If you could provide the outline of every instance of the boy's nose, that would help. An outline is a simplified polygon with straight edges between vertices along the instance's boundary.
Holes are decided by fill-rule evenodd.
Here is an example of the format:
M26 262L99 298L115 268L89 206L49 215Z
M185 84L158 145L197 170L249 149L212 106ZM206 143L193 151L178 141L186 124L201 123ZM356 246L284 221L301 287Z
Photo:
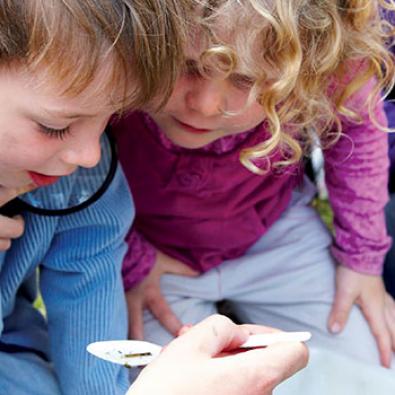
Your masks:
M84 140L79 142L77 141L63 153L62 161L69 165L78 166L82 167L89 168L96 166L100 160L101 154L101 149L100 140L96 139L95 141L86 141Z
M225 81L218 80L202 80L197 81L193 88L187 94L187 104L190 109L206 117L209 117L223 114L227 106L227 89Z

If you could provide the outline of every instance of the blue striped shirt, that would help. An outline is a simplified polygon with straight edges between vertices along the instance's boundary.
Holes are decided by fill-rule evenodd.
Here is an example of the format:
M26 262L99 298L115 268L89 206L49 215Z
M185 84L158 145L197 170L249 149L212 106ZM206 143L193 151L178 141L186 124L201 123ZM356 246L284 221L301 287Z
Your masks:
M90 356L86 351L87 344L94 341L109 339L125 339L127 334L126 310L121 275L121 265L125 250L124 237L131 224L134 213L131 197L122 172L119 167L116 176L107 192L94 204L82 211L62 217L47 217L25 213L25 234L19 239L13 241L11 249L0 254L0 311L2 319L0 325L1 341L29 347L44 352L52 362L63 394L70 395L124 394L128 386L126 369ZM38 281L47 311L46 320L31 304L37 296Z

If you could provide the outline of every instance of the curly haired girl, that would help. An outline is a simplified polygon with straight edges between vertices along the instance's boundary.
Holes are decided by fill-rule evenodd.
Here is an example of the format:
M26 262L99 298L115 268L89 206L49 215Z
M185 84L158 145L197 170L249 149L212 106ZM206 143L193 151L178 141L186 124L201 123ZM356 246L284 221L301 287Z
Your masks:
M216 303L224 299L241 322L265 323L288 330L308 329L313 332L313 345L330 348L371 363L379 360L389 368L395 343L394 301L386 294L381 276L384 256L391 242L385 230L383 209L387 201L387 129L381 94L391 89L394 81L394 60L387 48L393 35L393 27L380 19L381 8L394 9L394 1L350 0L203 0L196 2L190 14L190 37L184 50L185 66L166 105L158 111L146 106L145 112L135 112L122 119L117 126L121 160L136 202L136 222L127 239L130 247L122 267L131 318L130 330L133 337L142 337L142 325L147 339L163 343L176 334L182 323L193 323L216 310ZM329 233L311 206L315 189L303 176L303 155L309 152L314 134L318 136L325 153L326 179L334 215L334 237Z

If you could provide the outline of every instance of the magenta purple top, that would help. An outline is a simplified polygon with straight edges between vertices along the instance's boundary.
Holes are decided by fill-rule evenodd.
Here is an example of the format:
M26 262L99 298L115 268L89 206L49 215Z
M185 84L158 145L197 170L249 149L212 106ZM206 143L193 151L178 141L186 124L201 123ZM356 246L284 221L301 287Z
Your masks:
M389 133L389 146L390 170L389 187L390 193L395 193L395 133ZM395 88L393 88L385 104L385 109L388 120L388 126L393 129L395 128ZM381 9L382 17L386 20L393 26L395 26L395 12L384 9ZM395 55L395 44L393 40L389 43L391 52Z
M239 257L266 232L288 206L294 188L300 183L303 172L302 166L295 165L279 170L272 169L262 175L253 174L239 162L240 149L256 145L269 137L265 121L254 129L235 136L224 137L201 149L185 149L173 145L148 115L135 111L117 122L114 128L119 148L120 159L134 197L136 208L136 220L127 237L129 248L123 264L124 285L127 290L143 279L153 266L157 249L181 261L200 272L204 272L220 264L225 260ZM385 232L384 207L388 199L387 184L388 172L387 135L376 128L365 112L361 123L343 120L343 135L338 142L324 152L325 160L326 180L331 204L334 211L334 224L335 232L332 249L332 254L339 263L359 272L376 275L381 274L384 257L390 245L390 239ZM352 100L353 108L366 109L364 100L372 87L368 84ZM380 102L376 108L376 116L379 122L386 124L383 107ZM271 163L282 157L277 149L270 157Z

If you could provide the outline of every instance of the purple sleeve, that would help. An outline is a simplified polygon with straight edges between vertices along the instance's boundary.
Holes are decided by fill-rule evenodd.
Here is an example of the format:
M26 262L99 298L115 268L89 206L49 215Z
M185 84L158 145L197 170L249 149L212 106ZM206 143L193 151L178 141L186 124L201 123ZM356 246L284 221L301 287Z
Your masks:
M391 178L395 178L395 132L391 132L388 136L389 140L389 147L390 169L390 176ZM393 102L385 102L385 109L388 120L389 127L391 128L395 128L395 103Z
M126 241L128 245L128 249L123 262L122 273L125 292L127 291L145 278L149 273L154 265L156 257L156 250L142 235L132 228L126 238Z
M358 272L375 275L381 274L385 255L390 245L391 239L387 236L385 222L384 207L388 199L387 183L388 179L388 135L378 129L370 120L366 110L362 115L362 122L357 123L347 120L343 120L343 129L344 135L332 147L325 151L325 161L326 179L330 200L334 213L335 240L331 250L338 262ZM348 106L358 110L366 108L365 100L375 82L374 79L350 99ZM381 101L376 107L375 112L376 119L379 123L385 125L386 119Z
M395 132L391 132L389 135L389 147L390 169L390 182L389 184L391 193L395 192ZM388 126L393 129L395 126L395 104L394 100L395 92L394 87L388 98L384 105L386 114L388 119ZM382 17L385 19L395 27L395 12L381 8ZM395 46L393 43L390 49L395 55Z

